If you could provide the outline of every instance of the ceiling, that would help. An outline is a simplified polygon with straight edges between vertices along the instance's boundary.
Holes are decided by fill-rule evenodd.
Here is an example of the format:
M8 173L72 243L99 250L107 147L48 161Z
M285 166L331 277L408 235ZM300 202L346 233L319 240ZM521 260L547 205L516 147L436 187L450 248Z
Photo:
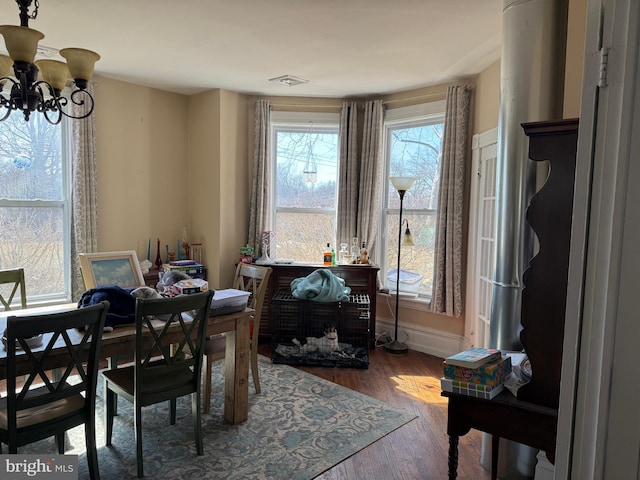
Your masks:
M45 34L40 44L55 49L78 47L94 50L102 56L96 65L96 73L106 77L184 94L193 94L212 89L221 88L249 94L340 97L386 94L449 82L478 73L500 57L502 0L135 0L41 0L37 18L28 25ZM0 24L19 25L18 8L14 0L1 0ZM267 80L287 74L305 79L309 82L290 87Z

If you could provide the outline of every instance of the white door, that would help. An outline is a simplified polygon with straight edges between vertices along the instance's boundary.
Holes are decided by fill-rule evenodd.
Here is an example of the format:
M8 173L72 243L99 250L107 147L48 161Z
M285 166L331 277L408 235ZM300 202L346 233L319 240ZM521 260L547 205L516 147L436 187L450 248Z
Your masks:
M493 292L493 285L495 265L495 246L496 226L495 219L497 144L497 128L474 136L472 142L472 172L474 172L471 182L470 221L468 248L469 256L467 279L467 320L465 330L465 341L471 346L488 347L490 314Z

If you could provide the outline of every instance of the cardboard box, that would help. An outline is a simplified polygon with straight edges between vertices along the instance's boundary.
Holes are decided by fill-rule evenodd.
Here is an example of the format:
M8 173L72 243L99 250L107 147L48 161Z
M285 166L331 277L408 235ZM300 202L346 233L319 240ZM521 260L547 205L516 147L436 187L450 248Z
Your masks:
M211 316L224 315L242 311L247 308L249 298L252 293L235 289L223 289L221 290L215 290L211 305Z
M198 293L208 290L208 282L205 280L197 278L182 280L174 284L175 289L177 294L181 295Z
M473 369L469 368L451 365L443 363L444 377L448 379L469 382L491 386L503 383L512 370L511 358L504 355L501 359L494 361Z

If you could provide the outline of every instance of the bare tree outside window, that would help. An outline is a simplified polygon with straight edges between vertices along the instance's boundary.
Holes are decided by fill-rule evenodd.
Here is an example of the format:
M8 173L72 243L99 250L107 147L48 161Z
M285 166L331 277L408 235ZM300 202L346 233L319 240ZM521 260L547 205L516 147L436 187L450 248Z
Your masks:
M42 115L34 113L26 123L20 115L13 115L0 124L0 213L0 269L24 267L28 299L62 296L66 291L64 269L64 214L66 206L65 191L65 172L63 155L62 126L49 124Z
M439 121L429 120L387 127L387 154L389 176L409 176L417 179L410 189L406 192L403 203L403 220L407 220L415 243L414 247L403 247L401 251L401 275L400 290L427 296L431 295L434 259L434 245L438 194L440 182L441 149L444 124ZM385 211L386 215L385 264L383 268L386 286L395 291L396 285L399 217L399 195L389 182Z
M275 252L271 252L272 257L292 259L302 262L321 263L326 244L330 243L334 248L337 196L338 138L337 127L299 125L276 127L275 138L276 165Z

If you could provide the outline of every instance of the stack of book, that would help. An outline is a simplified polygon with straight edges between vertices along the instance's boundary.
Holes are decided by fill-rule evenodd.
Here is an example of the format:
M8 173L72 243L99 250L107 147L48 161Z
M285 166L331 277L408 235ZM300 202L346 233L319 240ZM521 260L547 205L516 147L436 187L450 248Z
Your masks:
M193 278L198 278L206 280L206 270L203 265L192 260L181 260L177 261L173 261L167 264L162 265L162 272L171 271L180 271L188 275Z
M500 350L479 348L473 348L446 358L444 362L444 376L441 380L441 386L444 391L486 399L491 399L498 395L503 389L505 380L512 371L511 358L501 354Z

